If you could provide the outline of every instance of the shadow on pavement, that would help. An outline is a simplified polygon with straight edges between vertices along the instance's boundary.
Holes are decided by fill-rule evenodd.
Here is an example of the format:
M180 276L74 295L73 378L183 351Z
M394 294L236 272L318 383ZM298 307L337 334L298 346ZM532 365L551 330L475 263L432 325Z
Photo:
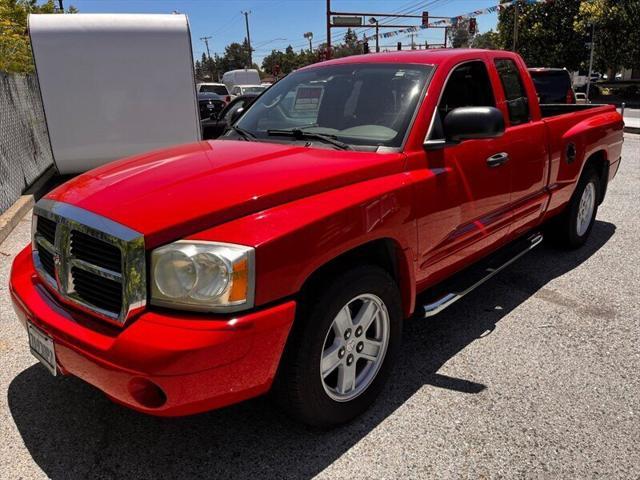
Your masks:
M327 432L308 429L290 421L263 397L224 409L186 418L162 419L142 415L113 404L98 391L74 378L55 379L39 364L22 371L10 384L8 397L11 413L24 442L35 462L53 479L120 478L309 478L322 471L389 416L423 386L451 389L466 394L474 394L491 387L467 380L448 377L437 373L443 364L477 339L493 331L497 322L553 279L575 268L600 249L616 233L614 224L597 221L587 244L581 250L566 252L543 245L432 320L410 320L406 322L402 352L390 383L372 409L349 425ZM433 419L423 418L426 424Z

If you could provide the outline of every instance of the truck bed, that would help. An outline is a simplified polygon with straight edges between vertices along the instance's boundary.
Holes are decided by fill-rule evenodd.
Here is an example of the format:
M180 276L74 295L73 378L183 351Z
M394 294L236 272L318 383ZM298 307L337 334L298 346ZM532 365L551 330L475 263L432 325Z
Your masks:
M540 108L542 117L546 118L564 114L578 111L582 111L607 106L607 104L540 104Z

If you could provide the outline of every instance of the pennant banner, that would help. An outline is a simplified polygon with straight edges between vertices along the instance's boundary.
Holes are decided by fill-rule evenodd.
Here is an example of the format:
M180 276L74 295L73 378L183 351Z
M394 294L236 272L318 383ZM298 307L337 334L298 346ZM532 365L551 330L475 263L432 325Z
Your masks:
M432 22L427 25L420 25L382 33L378 35L381 38L388 38L400 35L404 35L416 32L420 30L432 27L454 26L461 20L472 18L481 15L496 12L504 9L522 0L513 0L502 3L492 6L447 19L442 19ZM554 0L524 0L526 4L544 3ZM375 34L370 36L366 36L359 43L377 38Z

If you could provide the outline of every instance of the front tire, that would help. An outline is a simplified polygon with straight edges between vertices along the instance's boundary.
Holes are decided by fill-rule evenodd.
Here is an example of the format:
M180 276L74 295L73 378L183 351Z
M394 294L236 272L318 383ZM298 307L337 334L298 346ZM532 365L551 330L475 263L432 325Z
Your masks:
M318 295L301 305L293 331L282 360L274 388L275 398L287 413L306 424L322 427L330 427L347 422L362 413L374 402L387 380L401 340L402 314L400 295L396 284L386 271L376 266L362 266L350 270L333 279Z

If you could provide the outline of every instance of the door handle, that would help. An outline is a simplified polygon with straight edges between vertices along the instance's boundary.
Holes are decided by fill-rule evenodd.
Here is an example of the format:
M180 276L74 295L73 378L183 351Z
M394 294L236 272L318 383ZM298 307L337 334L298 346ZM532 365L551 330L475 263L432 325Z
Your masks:
M487 165L492 168L497 167L505 163L509 160L509 154L505 152L501 152L491 156L486 159Z

